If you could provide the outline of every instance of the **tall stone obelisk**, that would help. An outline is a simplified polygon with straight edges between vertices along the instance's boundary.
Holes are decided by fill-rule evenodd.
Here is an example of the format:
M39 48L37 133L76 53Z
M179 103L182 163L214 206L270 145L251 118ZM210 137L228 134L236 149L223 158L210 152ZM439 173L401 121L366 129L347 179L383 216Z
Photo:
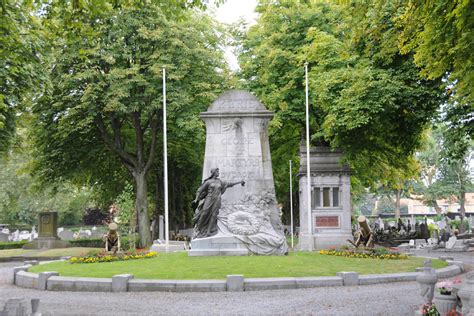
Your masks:
M225 181L246 181L245 186L237 186L227 189L222 196L222 206L219 212L218 223L219 233L215 236L193 240L190 255L244 255L249 253L260 254L283 254L287 252L287 245L283 232L275 195L267 127L269 120L273 117L273 113L269 111L250 93L237 90L229 90L223 94L210 106L206 112L201 113L201 118L205 121L207 134L203 172L203 179L208 178L212 168L220 168L220 178Z

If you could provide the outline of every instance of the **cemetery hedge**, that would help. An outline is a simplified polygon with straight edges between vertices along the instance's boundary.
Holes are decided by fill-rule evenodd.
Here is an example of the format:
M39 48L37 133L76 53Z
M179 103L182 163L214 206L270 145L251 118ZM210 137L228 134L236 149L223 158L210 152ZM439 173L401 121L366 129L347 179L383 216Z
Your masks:
M29 242L25 240L23 241L14 242L0 243L0 250L11 249L15 249L22 248L22 246Z
M103 248L104 246L104 242L102 239L98 238L96 239L81 239L73 240L69 241L72 247L84 247L99 248Z

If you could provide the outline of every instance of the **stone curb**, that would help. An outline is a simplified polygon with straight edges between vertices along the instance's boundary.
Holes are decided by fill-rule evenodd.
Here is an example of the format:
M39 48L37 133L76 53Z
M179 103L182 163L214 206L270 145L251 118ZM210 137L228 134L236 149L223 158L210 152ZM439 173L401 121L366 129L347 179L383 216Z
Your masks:
M295 277L273 278L245 278L241 275L229 275L226 280L160 280L134 279L132 274L116 275L110 278L62 277L56 272L31 273L27 271L30 266L14 267L14 284L21 287L54 291L112 292L134 292L155 291L178 292L210 292L233 291L252 291L309 288L331 286L354 286L385 283L415 281L420 272L412 272L388 274L359 275L355 272L338 272L337 276L325 277ZM437 278L448 278L462 273L463 269L461 262L452 262L449 266L436 270Z

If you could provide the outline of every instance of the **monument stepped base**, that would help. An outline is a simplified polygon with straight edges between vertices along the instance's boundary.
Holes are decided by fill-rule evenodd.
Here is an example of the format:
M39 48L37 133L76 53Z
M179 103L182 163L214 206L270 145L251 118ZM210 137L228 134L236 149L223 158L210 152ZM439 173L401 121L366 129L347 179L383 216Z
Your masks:
M239 240L232 236L228 235L219 234L211 237L202 238L198 238L191 241L191 249L188 253L189 256L244 256L249 255L249 252L245 245Z
M70 243L66 241L61 240L57 238L51 237L39 237L31 242L24 245L22 249L46 249L61 248L65 248L70 247Z

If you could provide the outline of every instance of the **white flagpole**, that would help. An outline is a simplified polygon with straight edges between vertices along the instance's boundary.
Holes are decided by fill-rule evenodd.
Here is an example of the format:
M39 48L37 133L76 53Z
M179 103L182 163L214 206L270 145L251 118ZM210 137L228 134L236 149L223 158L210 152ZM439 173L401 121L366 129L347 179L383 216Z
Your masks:
M169 242L169 222L168 199L168 177L167 154L167 125L166 102L166 74L165 67L163 67L163 127L163 150L164 172L164 179L163 177L164 185L164 199L165 221L165 238L166 252L168 252Z
M310 143L309 120L309 113L308 78L308 64L306 61L304 65L305 67L305 86L306 120L306 145L307 157L306 161L307 165L307 213L308 219L307 217L308 225L308 250L311 251L313 250L312 225L311 197L311 184L310 161Z
M290 228L291 236L291 248L294 249L294 236L293 217L293 209L292 190L292 162L290 159L289 164L290 171L289 169L290 181L290 216L291 224Z

